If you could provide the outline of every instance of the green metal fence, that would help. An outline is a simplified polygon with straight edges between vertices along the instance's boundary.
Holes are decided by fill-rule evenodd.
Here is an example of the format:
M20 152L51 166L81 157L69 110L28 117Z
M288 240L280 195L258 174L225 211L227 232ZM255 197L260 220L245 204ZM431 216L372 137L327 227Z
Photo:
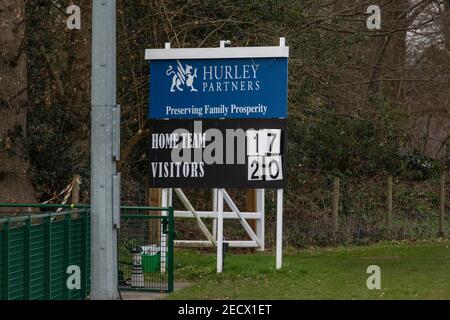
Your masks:
M31 300L86 299L90 292L90 245L90 206L86 205L75 206L50 204L46 205L18 204L0 204L0 300ZM121 290L138 290L158 292L172 292L174 275L173 256L174 223L173 208L131 207L122 206L121 211L121 226L118 239L118 255L119 285ZM80 288L70 288L67 284L71 273L68 266L78 267L80 272Z
M33 300L84 299L89 295L90 285L90 210L87 205L72 210L70 206L52 205L0 205L0 300ZM68 285L73 274L76 283L79 278L78 285ZM60 212L54 210L61 207ZM69 265L76 268L68 269Z
M119 286L121 290L137 290L157 292L173 292L173 275L174 271L173 262L173 245L174 225L173 208L127 207L122 207L121 222L121 226L119 230L118 245L119 254L118 259Z

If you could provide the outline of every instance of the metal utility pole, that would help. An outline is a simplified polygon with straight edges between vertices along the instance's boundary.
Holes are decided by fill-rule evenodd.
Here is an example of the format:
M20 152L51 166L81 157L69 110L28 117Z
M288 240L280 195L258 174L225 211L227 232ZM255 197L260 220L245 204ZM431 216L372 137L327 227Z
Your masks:
M91 293L90 298L95 300L118 299L117 254L117 231L120 219L120 174L116 174L116 163L119 159L120 151L119 133L120 123L119 109L116 104L116 0L94 0L92 16L92 70L91 115Z

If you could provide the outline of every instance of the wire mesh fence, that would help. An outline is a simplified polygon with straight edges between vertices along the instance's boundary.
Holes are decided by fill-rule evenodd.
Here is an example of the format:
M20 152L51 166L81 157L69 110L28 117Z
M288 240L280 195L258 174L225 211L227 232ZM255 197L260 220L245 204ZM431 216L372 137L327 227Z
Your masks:
M401 176L394 176L392 183L391 212L390 223L388 223L388 183L387 175L381 174L374 177L341 177L340 183L337 224L335 229L333 218L333 176L317 175L308 176L301 187L287 188L284 216L284 237L285 244L295 247L347 245L364 245L386 240L398 241L410 241L435 239L443 236L448 237L450 233L450 223L448 197L448 191L450 187L450 179L445 179L442 187L441 177L434 176L419 180L414 180ZM274 244L275 220L274 191L268 190L266 196L266 246L269 247ZM442 232L440 232L440 220L442 216Z
M121 227L119 231L118 244L118 266L119 286L121 290L137 290L157 292L173 292L173 286L173 209L138 208L128 207L122 207L121 222Z

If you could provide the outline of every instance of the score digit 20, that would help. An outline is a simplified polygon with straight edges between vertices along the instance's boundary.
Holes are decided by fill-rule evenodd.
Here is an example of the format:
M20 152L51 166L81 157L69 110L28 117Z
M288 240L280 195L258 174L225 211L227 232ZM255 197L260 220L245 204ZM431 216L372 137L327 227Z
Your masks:
M259 130L248 130L246 135L247 145L248 180L263 180L267 181L278 180L283 180L281 147L281 129L261 129Z

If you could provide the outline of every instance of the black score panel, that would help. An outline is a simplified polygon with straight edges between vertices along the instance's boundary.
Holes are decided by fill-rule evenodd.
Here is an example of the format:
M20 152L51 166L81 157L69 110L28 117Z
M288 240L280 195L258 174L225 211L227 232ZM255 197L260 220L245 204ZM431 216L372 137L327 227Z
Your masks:
M207 188L283 188L286 182L287 138L286 119L205 119L201 120L153 120L151 124L150 147L150 187L161 188L202 187Z

